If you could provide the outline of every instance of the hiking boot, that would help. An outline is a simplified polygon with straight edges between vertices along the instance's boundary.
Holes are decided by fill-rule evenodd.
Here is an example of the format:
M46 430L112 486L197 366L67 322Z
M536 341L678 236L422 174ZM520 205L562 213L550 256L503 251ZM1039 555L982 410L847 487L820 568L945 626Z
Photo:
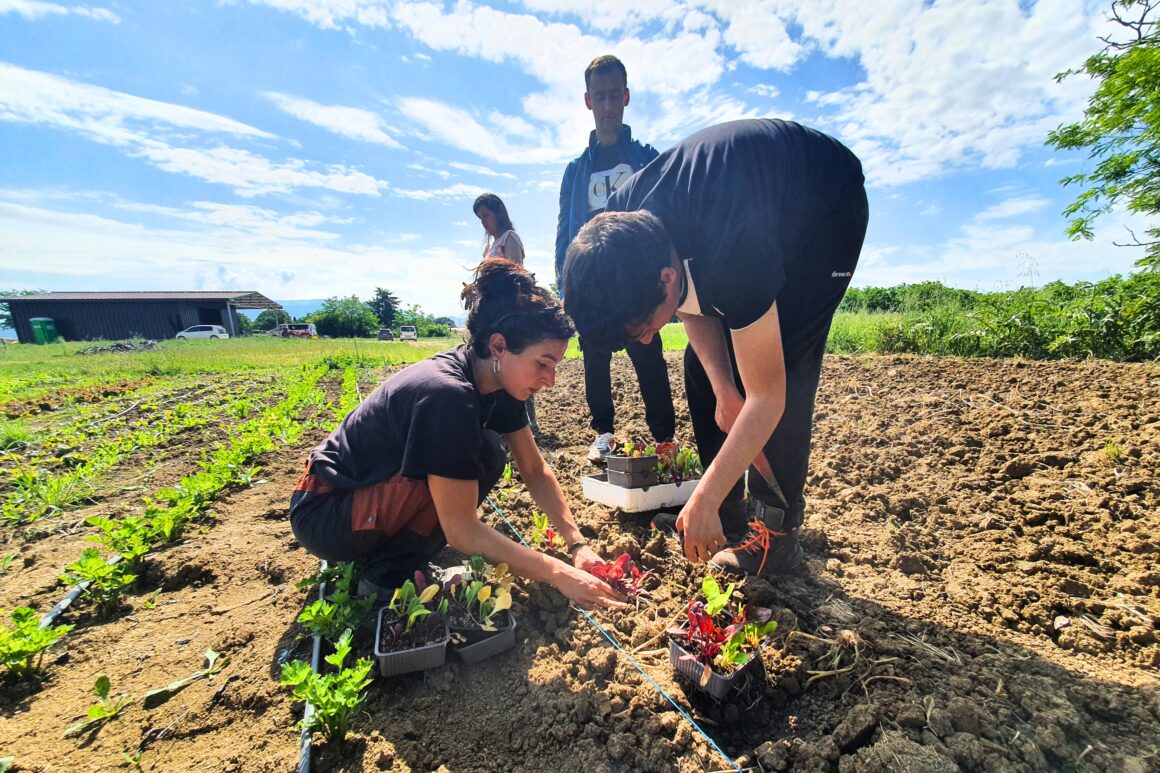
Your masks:
M754 499L755 513L749 524L749 531L737 546L717 552L711 559L711 563L731 573L762 576L769 576L790 574L800 568L804 560L804 554L799 543L799 528L781 531L785 517L784 510Z
M597 435L594 441L590 447L587 454L587 460L594 464L602 465L606 462L606 457L611 454L616 444L614 435L611 433L602 433Z
M742 539L748 527L747 522L749 518L748 510L744 499L724 501L719 510L719 515L725 537L730 542L736 542ZM676 521L679 515L679 511L663 511L653 517L651 524L654 529L675 532Z

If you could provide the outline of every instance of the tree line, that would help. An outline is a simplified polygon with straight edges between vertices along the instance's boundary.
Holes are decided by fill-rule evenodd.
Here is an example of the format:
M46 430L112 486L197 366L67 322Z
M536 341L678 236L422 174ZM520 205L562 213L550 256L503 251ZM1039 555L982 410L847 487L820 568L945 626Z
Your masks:
M244 333L270 330L278 325L293 322L304 322L314 324L320 336L349 338L375 337L381 328L391 328L396 334L401 326L414 326L419 337L447 337L455 323L450 317L436 317L426 313L416 303L404 307L395 294L383 288L376 288L373 297L364 303L356 296L327 298L319 310L296 320L282 309L265 309L251 322L245 317L239 317Z

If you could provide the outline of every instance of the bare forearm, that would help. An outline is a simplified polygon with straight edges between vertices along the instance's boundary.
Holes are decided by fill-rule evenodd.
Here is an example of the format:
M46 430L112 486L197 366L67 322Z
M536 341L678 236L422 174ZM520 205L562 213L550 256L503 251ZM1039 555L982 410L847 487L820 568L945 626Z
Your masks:
M719 505L733 486L760 453L780 421L784 410L784 401L774 396L757 395L747 398L720 451L706 471L693 496L715 506Z

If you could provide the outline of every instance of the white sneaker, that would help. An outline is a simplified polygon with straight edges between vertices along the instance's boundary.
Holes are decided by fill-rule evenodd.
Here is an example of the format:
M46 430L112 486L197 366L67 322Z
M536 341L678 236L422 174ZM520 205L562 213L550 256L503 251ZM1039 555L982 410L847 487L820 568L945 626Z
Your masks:
M596 464L603 464L606 458L613 450L616 444L614 435L611 433L602 433L597 436L588 451L587 458L589 462Z

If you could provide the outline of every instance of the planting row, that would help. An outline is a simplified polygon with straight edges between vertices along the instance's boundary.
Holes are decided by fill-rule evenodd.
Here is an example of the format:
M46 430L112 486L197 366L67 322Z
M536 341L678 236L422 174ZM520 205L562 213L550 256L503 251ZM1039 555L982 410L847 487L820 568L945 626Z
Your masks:
M316 383L331 369L325 364L296 372L285 399L232 431L229 445L220 444L199 464L201 471L184 477L178 485L158 491L154 498L147 498L142 514L116 518L94 517L88 521L100 531L90 538L106 549L87 548L77 560L67 565L61 575L62 583L78 585L84 599L92 601L99 616L110 616L120 608L122 598L136 581L143 556L152 550L175 542L188 525L209 515L209 506L225 489L250 483L261 469L251 464L258 456L274 449L281 435L283 444L297 442L302 430L290 431L288 426L305 405L317 399ZM12 628L0 628L0 666L16 676L24 678L40 676L42 652L70 630L70 626L52 627L48 617L34 628L27 622L36 618L33 610L22 606L11 613Z
M104 438L86 448L71 448L64 456L20 458L10 452L4 459L8 488L0 505L0 512L7 523L26 524L78 504L92 495L98 476L143 449L155 447L186 430L218 425L222 417L243 418L267 400L276 399L290 377L285 375L261 393L255 394L240 383L224 397L225 402L207 401L194 405L183 403L147 415L135 422L136 428L126 434ZM62 465L68 468L63 472L55 472Z

